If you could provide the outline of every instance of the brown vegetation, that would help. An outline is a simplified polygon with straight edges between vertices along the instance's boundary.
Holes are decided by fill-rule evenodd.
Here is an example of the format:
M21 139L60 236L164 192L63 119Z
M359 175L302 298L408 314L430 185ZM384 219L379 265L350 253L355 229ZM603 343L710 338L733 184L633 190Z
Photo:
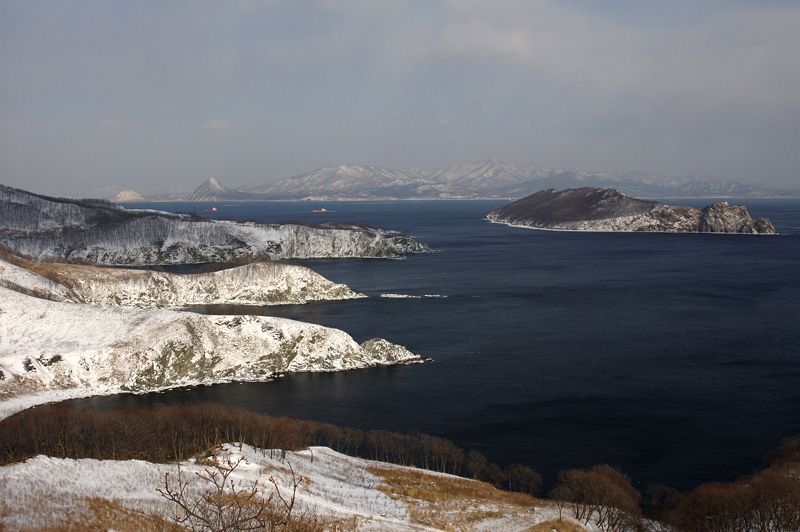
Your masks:
M326 446L349 455L458 475L463 474L501 486L509 485L532 494L540 483L538 473L524 466L518 465L509 466L507 478L500 468L475 451L465 452L448 440L423 434L402 434L381 430L365 431L298 419L293 416L273 417L212 403L194 403L102 411L74 409L64 404L30 409L0 421L0 465L19 461L41 454L59 458L140 459L155 462L179 461L195 456L224 442L239 442L282 453L316 445Z
M125 507L119 502L101 498L82 498L75 501L70 501L69 511L52 512L46 521L36 526L18 527L13 528L18 532L105 532L111 530L118 532L162 532L168 524L163 518L142 513ZM27 504L38 505L45 504L50 501L29 500ZM4 530L4 523L0 519L0 531ZM185 529L177 529L173 532L189 532Z
M563 518L559 520L548 521L540 523L529 529L525 532L585 532L588 530L578 523L572 521L567 518Z
M635 531L641 527L641 514L640 507L641 495L633 486L629 478L618 470L606 465L598 465L589 470L575 469L559 472L559 484L551 491L551 497L557 500L560 509L568 508L576 520L587 524L593 520L601 531Z
M379 489L388 496L408 503L412 518L416 523L442 530L470 530L477 523L489 518L507 515L517 515L533 508L536 500L529 495L501 491L487 483L464 478L386 466L377 465L370 468L370 472L382 478L384 482Z

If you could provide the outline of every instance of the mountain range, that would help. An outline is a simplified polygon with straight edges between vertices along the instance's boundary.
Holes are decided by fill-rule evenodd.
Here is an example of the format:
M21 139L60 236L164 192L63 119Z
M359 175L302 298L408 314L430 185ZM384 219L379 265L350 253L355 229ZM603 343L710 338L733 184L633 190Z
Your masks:
M178 197L173 193L148 196L152 200L223 201L265 200L283 200L330 201L353 200L515 199L549 188L561 189L585 187L613 188L631 196L651 198L677 198L698 197L721 198L770 197L800 197L800 190L786 190L733 182L709 182L697 177L672 178L641 172L628 173L592 172L563 169L549 169L523 162L510 162L491 159L477 162L456 164L431 171L418 169L394 170L374 166L346 165L321 168L270 183L230 187L213 178L200 185L194 192Z

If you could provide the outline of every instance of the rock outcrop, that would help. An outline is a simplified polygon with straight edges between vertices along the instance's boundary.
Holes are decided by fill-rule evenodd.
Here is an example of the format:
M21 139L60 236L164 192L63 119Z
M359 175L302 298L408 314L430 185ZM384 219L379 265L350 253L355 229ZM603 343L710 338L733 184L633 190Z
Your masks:
M648 201L631 198L613 189L583 188L561 190L549 189L538 192L490 212L486 217L494 222L540 229L586 231L637 231L641 232L775 234L775 229L768 219L752 219L745 207L738 205L731 206L728 202L715 203L702 209L682 206L671 206L655 201Z

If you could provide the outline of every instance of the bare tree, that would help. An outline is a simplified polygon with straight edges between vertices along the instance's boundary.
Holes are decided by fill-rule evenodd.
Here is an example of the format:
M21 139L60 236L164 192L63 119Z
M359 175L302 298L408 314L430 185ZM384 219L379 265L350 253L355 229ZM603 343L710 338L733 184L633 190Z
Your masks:
M641 522L640 493L632 485L629 478L618 470L607 465L598 465L589 470L574 469L559 472L559 483L551 492L551 497L558 501L559 510L569 507L575 518L587 524L593 520L599 529L607 532L614 531L636 530Z
M240 486L230 477L245 458L241 457L236 460L230 460L220 463L217 459L203 471L195 473L203 488L199 491L193 488L182 469L178 468L177 479L171 480L168 472L165 476L165 488L157 490L163 497L174 504L174 513L168 518L173 531L186 530L208 532L250 531L281 532L311 532L323 529L325 523L315 516L296 516L294 511L298 487L306 479L296 476L290 464L291 482L288 492L283 491L273 477L268 478L274 489L268 494L256 483L247 487Z

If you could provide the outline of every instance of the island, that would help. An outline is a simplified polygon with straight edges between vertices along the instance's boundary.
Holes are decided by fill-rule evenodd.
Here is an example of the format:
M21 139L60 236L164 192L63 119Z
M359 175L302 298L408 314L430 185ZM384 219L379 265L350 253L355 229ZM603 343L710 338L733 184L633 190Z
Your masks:
M777 234L770 220L763 218L754 220L744 206L720 202L701 208L682 206L672 206L659 202L632 198L612 188L583 187L563 190L548 189L537 192L489 212L486 218L493 222L529 228L568 231L700 233Z

